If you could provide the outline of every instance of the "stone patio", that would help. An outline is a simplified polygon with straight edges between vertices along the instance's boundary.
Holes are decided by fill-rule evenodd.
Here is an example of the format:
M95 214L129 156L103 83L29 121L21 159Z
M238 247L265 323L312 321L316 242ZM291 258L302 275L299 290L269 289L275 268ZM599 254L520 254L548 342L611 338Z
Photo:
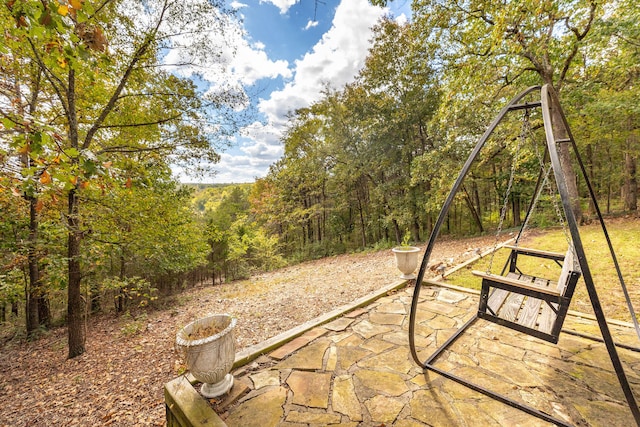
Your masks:
M342 425L349 426L545 426L546 422L466 388L433 372L424 372L410 358L408 340L408 315L413 288L404 288L308 332L235 371L236 384L229 395L214 404L222 420L230 427ZM635 424L603 344L564 333L557 346L484 321L478 321L438 359L434 365L575 425L584 426L629 426ZM474 315L478 303L476 294L438 286L426 286L422 291L417 314L416 343L423 361L456 330ZM619 353L636 394L640 398L640 353L619 348ZM600 336L596 322L588 317L569 316L564 328ZM611 326L616 341L638 346L634 330L627 325L618 322Z

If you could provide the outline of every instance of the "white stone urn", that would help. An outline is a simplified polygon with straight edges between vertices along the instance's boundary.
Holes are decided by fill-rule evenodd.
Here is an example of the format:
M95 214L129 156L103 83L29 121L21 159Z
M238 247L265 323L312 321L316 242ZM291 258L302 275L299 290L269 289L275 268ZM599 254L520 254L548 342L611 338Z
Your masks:
M216 314L202 318L190 323L178 331L176 338L176 349L181 352L185 360L187 368L196 379L203 383L200 392L204 397L211 398L225 394L232 388L234 380L230 371L235 361L235 342L233 331L236 325L236 319L227 314Z
M395 255L397 268L401 271L402 275L400 277L408 280L417 278L414 273L418 265L418 260L420 248L412 246L399 246L392 249L392 251Z

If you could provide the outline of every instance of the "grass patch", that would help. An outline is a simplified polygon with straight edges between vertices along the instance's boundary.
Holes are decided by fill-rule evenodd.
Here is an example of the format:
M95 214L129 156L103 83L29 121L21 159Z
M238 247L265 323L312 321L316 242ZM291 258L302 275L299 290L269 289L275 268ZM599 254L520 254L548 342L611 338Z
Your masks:
M631 319L626 303L604 235L599 224L593 224L580 227L580 234L587 260L605 315L609 318L627 321ZM633 218L607 220L606 225L629 293L636 312L640 311L640 266L638 262L640 255L640 220ZM490 255L447 277L448 283L473 289L481 289L481 280L471 274L471 270L487 271L491 262L490 272L500 274L509 254L509 249L500 249L494 254L492 262ZM568 246L566 237L561 229L549 229L545 230L535 229L519 246L564 253ZM524 257L519 259L518 264L524 273L555 280L560 276L560 268L552 261L535 258ZM592 314L591 303L582 277L577 285L570 309Z

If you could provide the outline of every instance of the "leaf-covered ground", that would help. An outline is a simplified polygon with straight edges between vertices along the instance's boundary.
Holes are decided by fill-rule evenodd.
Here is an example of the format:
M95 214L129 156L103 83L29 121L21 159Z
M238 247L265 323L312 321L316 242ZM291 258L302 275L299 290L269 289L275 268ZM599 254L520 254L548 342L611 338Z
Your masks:
M16 339L2 342L0 357L0 426L105 425L121 426L144 425L164 425L163 385L179 374L182 367L173 347L176 331L189 322L208 313L225 312L237 317L236 339L239 349L255 344L337 307L352 301L396 280L398 275L391 250L381 252L338 256L305 263L257 276L249 280L193 289L175 297L166 309L149 311L135 316L118 317L107 315L91 319L87 327L87 353L71 360L67 360L66 329L59 328L32 342ZM431 262L457 263L493 245L495 239L491 236L457 241L440 241L435 247Z

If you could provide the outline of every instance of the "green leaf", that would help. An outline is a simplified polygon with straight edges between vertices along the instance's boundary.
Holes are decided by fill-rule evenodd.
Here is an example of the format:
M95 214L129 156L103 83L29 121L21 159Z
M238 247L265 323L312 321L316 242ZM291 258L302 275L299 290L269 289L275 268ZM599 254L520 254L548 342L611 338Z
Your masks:
M82 60L86 60L90 58L90 54L87 50L83 45L79 45L77 49L78 55Z
M92 160L86 159L83 162L82 167L84 171L85 175L85 176L90 177L96 174L98 170L96 164Z
M95 9L92 4L91 2L87 1L83 3L83 5L81 11L85 12L87 16L90 16L94 14L95 13Z
M5 129L10 130L14 128L15 127L15 123L11 120L8 118L3 118L2 121L2 123L5 128Z
M39 38L43 36L45 32L45 28L41 26L37 25L34 25L30 27L29 31L29 35L34 38Z
M77 11L76 18L77 22L79 23L83 23L87 21L89 19L86 13L85 12L86 6L81 9Z
M73 148L69 148L64 151L66 155L72 158L78 158L80 153L79 152L77 149Z
M36 158L41 154L43 150L43 146L42 141L43 143L42 133L40 132L36 132L31 135L30 140L30 155L35 158Z

